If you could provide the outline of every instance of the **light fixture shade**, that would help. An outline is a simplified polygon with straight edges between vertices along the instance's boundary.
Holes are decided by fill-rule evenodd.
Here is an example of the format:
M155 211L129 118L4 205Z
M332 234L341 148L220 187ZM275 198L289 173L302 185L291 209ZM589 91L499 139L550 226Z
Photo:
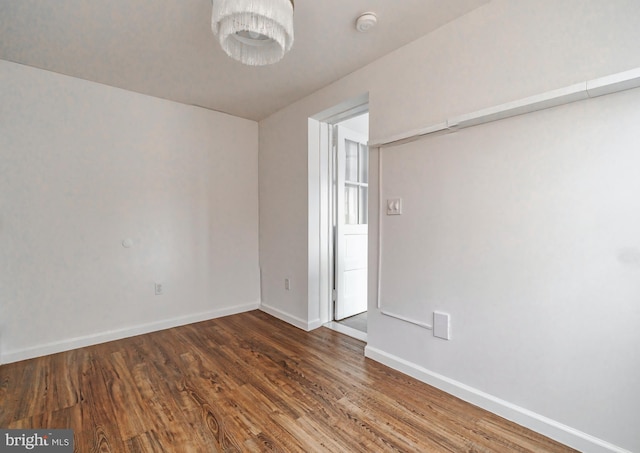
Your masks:
M292 47L294 38L293 25L293 0L212 0L212 30L218 36L221 47L229 56L247 65L258 66L270 64L280 61Z

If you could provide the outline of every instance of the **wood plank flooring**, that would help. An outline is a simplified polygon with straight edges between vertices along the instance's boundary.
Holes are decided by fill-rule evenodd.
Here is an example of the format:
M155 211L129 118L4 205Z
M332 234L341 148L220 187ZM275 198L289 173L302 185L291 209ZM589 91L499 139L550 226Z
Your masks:
M80 453L107 452L261 452L568 452L573 450L363 357L363 343L323 327L307 334L262 312L255 311L21 362L0 366L0 428L74 429L76 451Z

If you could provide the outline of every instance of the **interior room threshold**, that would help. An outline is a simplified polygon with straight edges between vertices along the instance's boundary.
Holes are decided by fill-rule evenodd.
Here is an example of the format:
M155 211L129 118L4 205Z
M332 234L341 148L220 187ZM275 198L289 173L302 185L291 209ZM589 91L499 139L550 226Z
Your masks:
M334 321L330 321L323 326L333 330L357 339L362 341L366 343L367 341L367 333L361 331L351 327L343 325L338 322Z

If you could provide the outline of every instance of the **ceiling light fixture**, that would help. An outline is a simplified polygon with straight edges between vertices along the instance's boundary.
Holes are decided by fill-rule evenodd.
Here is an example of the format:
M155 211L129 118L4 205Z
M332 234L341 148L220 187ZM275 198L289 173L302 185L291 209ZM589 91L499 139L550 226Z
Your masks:
M293 20L294 0L212 0L212 31L218 36L221 47L230 57L247 65L259 66L277 63L291 49L294 39Z

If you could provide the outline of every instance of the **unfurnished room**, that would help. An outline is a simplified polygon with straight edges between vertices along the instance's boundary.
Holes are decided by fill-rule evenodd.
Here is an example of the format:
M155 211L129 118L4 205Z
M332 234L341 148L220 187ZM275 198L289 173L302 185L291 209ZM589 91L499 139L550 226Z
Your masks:
M640 0L0 0L0 451L115 452L589 452L640 453Z

